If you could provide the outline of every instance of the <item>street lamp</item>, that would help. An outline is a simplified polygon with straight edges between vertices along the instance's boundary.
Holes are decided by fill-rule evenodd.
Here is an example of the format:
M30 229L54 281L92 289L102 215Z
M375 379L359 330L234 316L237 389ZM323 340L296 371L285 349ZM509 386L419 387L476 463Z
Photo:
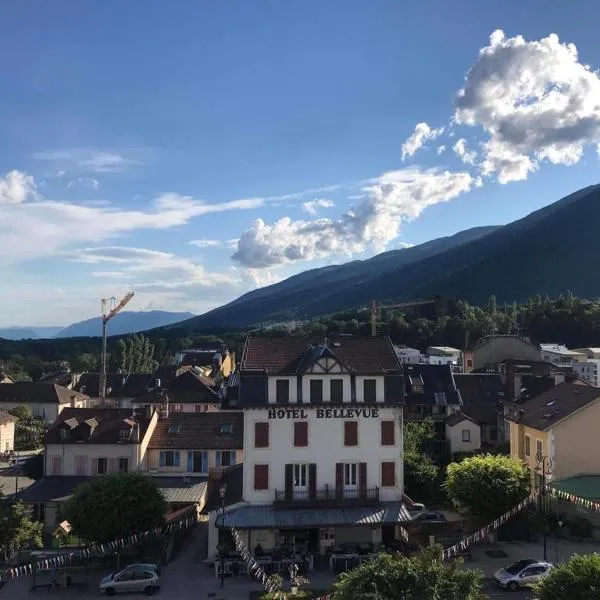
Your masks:
M224 527L225 519L224 520L225 512L225 499L226 491L227 487L225 483L222 483L219 488L219 494L221 501L221 509L222 523L222 527ZM221 563L221 580L220 585L222 589L224 586L224 578L225 558L223 549L223 545L221 545L220 559Z
M539 511L542 518L543 546L543 551L544 561L547 561L547 527L545 511L545 502L544 500L547 492L546 485L546 480L547 476L551 475L552 461L549 457L538 453L536 456L536 472L539 477L538 481L539 493Z

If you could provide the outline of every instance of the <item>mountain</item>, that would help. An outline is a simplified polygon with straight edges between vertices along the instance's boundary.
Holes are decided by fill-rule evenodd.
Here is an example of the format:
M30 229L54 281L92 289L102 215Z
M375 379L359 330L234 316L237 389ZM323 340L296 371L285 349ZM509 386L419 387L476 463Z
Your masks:
M556 296L568 289L577 296L591 298L600 297L600 280L597 276L597 266L600 259L600 185L593 185L578 191L515 222L499 227L487 227L467 230L450 237L437 239L415 247L383 253L368 260L306 271L276 284L250 292L228 304L177 325L172 329L205 331L308 318L354 308L368 306L373 298L383 303L407 301L441 296L446 298L463 299L476 304L484 304L491 295L495 295L499 303L525 300L537 294Z
M125 311L116 315L109 323L109 335L119 335L143 331L172 324L188 319L194 315L188 312L171 312L155 310L138 312L132 311ZM75 323L59 331L55 336L56 338L79 337L92 337L101 335L102 322L100 316ZM0 329L0 338L3 336Z
M21 327L9 327L5 328L0 328L0 338L12 340L31 339L39 339L40 336L36 333L35 328Z

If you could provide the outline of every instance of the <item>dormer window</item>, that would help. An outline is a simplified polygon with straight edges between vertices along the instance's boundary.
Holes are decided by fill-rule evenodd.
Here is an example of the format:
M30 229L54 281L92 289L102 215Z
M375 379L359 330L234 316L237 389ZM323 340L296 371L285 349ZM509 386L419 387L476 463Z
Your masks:
M124 442L129 441L129 440L131 436L131 430L127 428L121 428L119 431L119 441Z
M64 441L69 439L69 431L67 428L63 427L62 426L59 430L59 436L60 440Z
M231 435L233 430L233 424L231 423L224 423L220 425L220 427L219 431L221 435Z
M168 429L168 435L173 436L171 435L176 435L179 433L180 429L180 425L170 425Z

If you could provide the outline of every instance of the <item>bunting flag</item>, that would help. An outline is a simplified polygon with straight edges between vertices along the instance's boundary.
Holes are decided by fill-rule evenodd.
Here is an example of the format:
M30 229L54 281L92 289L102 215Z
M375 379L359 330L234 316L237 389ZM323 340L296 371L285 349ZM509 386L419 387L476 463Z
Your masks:
M555 488L551 486L548 486L548 493L552 496L560 500L564 500L578 505L586 509L591 511L600 512L600 503L585 499L563 491Z
M120 539L97 545L93 545L83 548L64 552L50 558L6 568L0 570L0 582L17 579L27 575L31 575L34 571L67 566L79 560L91 558L96 558L116 553L117 550L135 544L152 536L168 535L174 531L188 528L198 520L194 517L195 507L188 512L184 513L181 517L161 527L157 527L151 530L133 534Z
M509 520L524 510L527 506L535 501L539 494L539 490L535 490L527 497L497 519L480 529L474 533L467 536L452 546L443 550L443 559L446 560L455 556L460 553L465 551L475 543L486 540L491 532L495 531Z

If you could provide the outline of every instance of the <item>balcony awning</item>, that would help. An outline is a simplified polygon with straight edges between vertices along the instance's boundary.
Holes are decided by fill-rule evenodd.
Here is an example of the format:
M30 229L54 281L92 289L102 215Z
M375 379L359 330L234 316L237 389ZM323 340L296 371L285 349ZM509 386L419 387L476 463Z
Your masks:
M320 527L353 526L378 526L386 524L399 524L410 520L410 516L404 504L395 502L370 507L326 508L311 509L305 508L276 508L272 506L244 506L230 512L218 516L216 520L217 527L233 527L237 529L302 529Z

